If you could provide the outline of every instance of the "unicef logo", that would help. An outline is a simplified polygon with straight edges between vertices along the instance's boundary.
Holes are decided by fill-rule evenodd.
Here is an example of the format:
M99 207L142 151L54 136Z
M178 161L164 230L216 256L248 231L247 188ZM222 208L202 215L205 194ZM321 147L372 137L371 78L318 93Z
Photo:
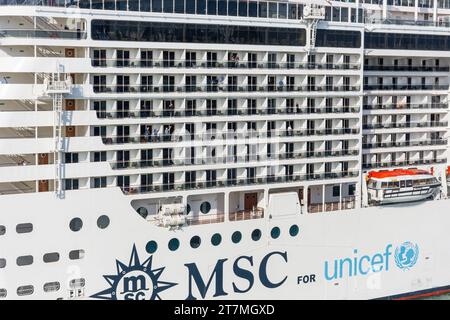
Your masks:
M405 242L396 247L395 254L395 260L396 264L399 268L404 270L408 270L415 265L418 259L419 253L419 249L418 245L411 242Z

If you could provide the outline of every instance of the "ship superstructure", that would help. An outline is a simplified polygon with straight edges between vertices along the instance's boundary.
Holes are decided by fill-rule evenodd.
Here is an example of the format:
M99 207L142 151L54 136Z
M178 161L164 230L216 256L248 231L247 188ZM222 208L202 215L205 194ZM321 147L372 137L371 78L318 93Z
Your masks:
M9 213L0 223L0 242L5 254L0 254L0 298L83 298L89 281L80 270L75 277L63 273L73 264L89 269L89 251L101 250L102 244L94 244L97 232L109 232L108 237L117 240L125 234L131 238L146 229L144 252L156 254L166 241L171 252L178 250L180 232L186 234L191 250L201 246L203 230L228 230L240 225L250 228L276 218L294 219L298 216L357 213L385 204L386 192L400 194L400 183L378 190L383 196L371 195L370 177L392 169L418 170L433 183L426 197L408 197L409 202L447 199L448 105L450 45L450 1L348 1L129 0L123 1L0 0L0 207ZM56 228L61 246L48 251L37 233L50 232ZM35 281L22 275L36 267L46 275ZM128 229L120 230L121 219L131 221ZM50 279L59 262L65 269ZM289 231L292 237L299 232L294 222ZM232 234L232 243L239 243L242 236ZM108 259L116 258L115 248L110 248ZM268 237L276 240L276 230L270 229ZM95 202L90 211L84 207Z

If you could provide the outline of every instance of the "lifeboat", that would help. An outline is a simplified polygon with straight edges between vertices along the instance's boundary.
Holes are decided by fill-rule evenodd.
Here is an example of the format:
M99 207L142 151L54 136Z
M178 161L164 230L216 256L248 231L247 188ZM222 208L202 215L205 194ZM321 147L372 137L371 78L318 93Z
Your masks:
M375 204L388 204L421 201L428 199L434 199L441 189L441 183L428 171L416 169L398 169L386 171L369 172L367 179L367 186L369 202Z
M447 196L449 196L450 194L450 166L447 166L446 174L447 186Z

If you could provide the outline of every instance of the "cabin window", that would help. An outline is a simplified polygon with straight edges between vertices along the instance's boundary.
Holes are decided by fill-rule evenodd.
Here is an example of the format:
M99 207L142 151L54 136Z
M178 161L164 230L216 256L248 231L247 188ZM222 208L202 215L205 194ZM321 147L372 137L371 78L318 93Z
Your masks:
M406 183L406 187L412 187L413 185L413 181L411 180L407 180Z
M59 261L60 256L59 253L55 252L51 253L48 253L44 254L43 259L44 262L47 263L55 262Z
M333 197L339 197L340 195L340 187L338 186L333 186Z
M73 250L69 252L69 259L72 260L76 260L83 259L85 254L85 251L81 249L77 250Z
M31 285L24 285L26 286L21 286L17 288L17 295L20 296L24 296L33 294L34 290L34 287Z
M406 184L406 181L400 181L400 188L405 188Z
M348 187L348 194L349 196L353 196L355 193L355 184L350 184Z
M388 187L388 183L386 182L382 182L381 184L381 188L384 189L386 189Z
M45 293L46 292L54 292L59 290L60 288L60 283L58 282L47 282L49 283L45 283L43 287Z
M33 231L33 224L29 223L21 223L23 224L18 224L16 227L16 232L20 234L25 233L29 233Z

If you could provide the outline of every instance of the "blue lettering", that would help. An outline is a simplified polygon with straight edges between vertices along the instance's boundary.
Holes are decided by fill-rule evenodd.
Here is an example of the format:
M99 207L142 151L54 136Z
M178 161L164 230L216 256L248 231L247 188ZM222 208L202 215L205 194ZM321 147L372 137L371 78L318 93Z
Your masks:
M360 274L364 275L368 273L370 270L370 266L365 270L367 271L363 271L362 266L362 262L365 260L370 263L370 257L366 255L364 256L362 256L359 261L359 270Z
M197 298L193 295L192 288L193 281L194 281L201 296L204 299L212 281L215 275L216 280L215 283L215 292L213 297L223 296L227 295L223 287L223 265L227 258L218 260L214 269L206 285L195 263L185 264L188 269L189 275L189 292L187 300L194 300Z
M328 274L328 261L325 262L325 269L324 271L326 280L332 280L337 278L337 260L334 260L334 272L333 276L330 277Z
M383 266L380 264L383 264L383 257L381 254L377 253L372 258L371 264L372 266L372 271L375 272L379 272L383 270ZM380 265L379 268L376 268L377 265Z
M347 276L350 277L359 275L365 275L372 271L374 272L389 271L389 259L393 254L393 248L392 244L388 244L383 252L377 253L373 255L365 255L358 257L358 249L353 249L353 256L334 260L334 269L331 261L324 261L324 278L329 281Z
M339 265L340 270L339 277L342 278L343 276L343 271L344 267L343 267L345 262L348 262L348 275L351 276L352 276L352 260L350 258L340 259L340 267Z
M268 254L262 259L259 270L259 274L260 280L263 285L268 288L276 288L280 286L287 280L287 276L284 277L284 279L277 283L272 282L268 279L267 272L267 265L269 258L273 255L279 255L283 258L286 263L288 262L287 256L287 252L276 252L276 251Z
M389 257L392 253L393 252L390 252L391 247L392 249L392 244L390 244L386 246L385 252L384 254L386 262L385 265L385 270L388 271L389 269L389 261L388 263Z
M254 278L253 273L245 269L241 268L238 264L240 260L244 259L250 262L250 266L253 266L253 257L249 256L241 256L235 260L233 267L234 274L240 278L247 280L249 283L247 288L245 289L239 289L236 285L234 281L233 284L233 288L234 292L239 293L245 293L249 291L252 287L254 283Z

